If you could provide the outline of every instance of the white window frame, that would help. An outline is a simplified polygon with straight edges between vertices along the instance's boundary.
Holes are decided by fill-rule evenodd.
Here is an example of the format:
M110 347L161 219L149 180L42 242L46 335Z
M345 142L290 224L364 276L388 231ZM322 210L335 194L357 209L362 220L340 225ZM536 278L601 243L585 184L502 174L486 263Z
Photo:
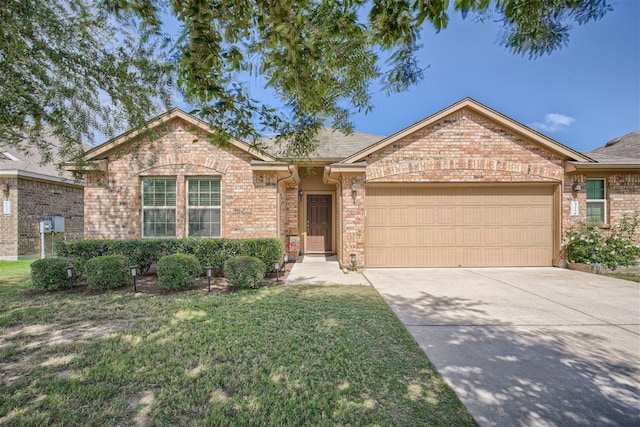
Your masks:
M586 216L586 220L589 221L588 214L589 203L602 203L603 209L603 213L602 224L607 224L607 193L606 178L587 178L585 186L586 200L586 210L585 214ZM588 193L588 181L603 181L603 199L590 199Z
M175 238L177 230L177 189L177 181L176 177L163 177L160 176L156 177L143 177L140 184L141 192L141 208L142 212L141 231L141 236L144 238ZM169 205L157 206L145 206L145 187L144 189L145 181L174 181L176 190L175 198L175 202L173 206ZM164 210L166 211L173 210L175 220L173 236L153 236L145 235L145 220L146 212L151 210Z
M186 222L185 227L186 237L191 238L217 238L222 237L223 218L222 217L222 185L221 178L216 176L195 176L187 178L185 199L186 211ZM191 185L196 181L217 181L219 186L219 201L218 205L191 206L189 202L189 197ZM198 236L191 236L191 232L190 227L191 223L190 218L190 212L199 210L210 211L218 211L219 222L218 226L219 232L217 235Z

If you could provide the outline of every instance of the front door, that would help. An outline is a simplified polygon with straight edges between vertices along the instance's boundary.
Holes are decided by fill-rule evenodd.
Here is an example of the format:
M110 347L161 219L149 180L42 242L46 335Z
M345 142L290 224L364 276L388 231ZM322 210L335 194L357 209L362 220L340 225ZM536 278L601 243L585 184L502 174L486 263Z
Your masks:
M331 224L332 226L331 209L331 195L307 195L307 227L306 252L332 252L332 243L331 239L332 235Z

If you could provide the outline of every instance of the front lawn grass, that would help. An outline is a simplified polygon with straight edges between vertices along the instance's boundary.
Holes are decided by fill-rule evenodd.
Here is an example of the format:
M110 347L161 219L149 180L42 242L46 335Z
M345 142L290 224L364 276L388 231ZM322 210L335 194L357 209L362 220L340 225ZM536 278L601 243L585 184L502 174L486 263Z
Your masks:
M1 381L0 424L19 425L169 426L210 425L220 426L287 425L294 426L323 425L423 425L438 426L475 425L471 417L379 295L371 287L343 286L317 287L270 287L255 291L208 294L200 290L165 296L110 292L94 295L66 293L36 294L23 292L29 280L28 264L0 264L0 377Z
M636 282L640 282L640 274L632 273L625 273L608 272L604 273L600 273L606 276L617 278L630 281Z

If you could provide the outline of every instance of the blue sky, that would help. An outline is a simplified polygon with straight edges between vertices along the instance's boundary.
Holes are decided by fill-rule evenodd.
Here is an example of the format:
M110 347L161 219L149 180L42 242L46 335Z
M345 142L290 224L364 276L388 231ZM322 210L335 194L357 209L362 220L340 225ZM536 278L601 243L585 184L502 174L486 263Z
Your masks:
M476 23L469 17L465 20L451 10L449 27L436 35L431 27L425 26L420 41L423 46L418 55L421 66L427 67L423 81L406 92L389 96L377 87L372 87L375 109L367 115L361 114L354 117L355 131L388 136L468 96L513 119L537 130L561 143L579 151L590 151L611 139L635 130L640 130L640 0L612 0L614 10L598 21L572 28L569 45L551 54L534 60L511 53L499 43L501 24L496 22Z

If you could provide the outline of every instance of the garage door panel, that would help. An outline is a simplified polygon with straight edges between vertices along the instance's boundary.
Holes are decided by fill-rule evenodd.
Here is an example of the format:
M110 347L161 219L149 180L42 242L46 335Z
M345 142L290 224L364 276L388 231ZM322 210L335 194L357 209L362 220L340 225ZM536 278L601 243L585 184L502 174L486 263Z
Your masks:
M478 227L473 228L471 227L465 227L461 237L462 237L460 242L464 246L481 246L484 242L483 229Z
M395 266L400 267L421 266L434 267L481 266L551 266L553 252L553 188L549 187L414 187L407 188L381 187L367 187L366 263L371 267Z
M397 228L387 236L387 240L391 246L400 246L402 247L407 246L411 246L415 243L415 239L411 239L413 234L412 229L406 228Z
M390 221L390 225L396 225L405 226L410 224L410 220L412 216L411 213L412 208L401 207L393 208L389 209Z
M483 229L483 242L491 246L500 245L504 243L505 237L504 228L495 227L488 227Z
M482 223L486 225L500 225L504 224L504 220L503 209L497 206L488 206L483 209L482 214Z
M388 217L389 217L388 208L384 207L373 207L367 210L367 221L369 226L385 225Z
M482 217L483 217L482 213L483 209L480 207L474 207L464 206L462 209L463 224L468 225L477 225L482 223Z
M450 247L451 248L421 248L416 251L416 260L423 260L429 263L434 267L445 267L456 261L458 249ZM416 263L408 265L404 265L403 267L414 267Z

